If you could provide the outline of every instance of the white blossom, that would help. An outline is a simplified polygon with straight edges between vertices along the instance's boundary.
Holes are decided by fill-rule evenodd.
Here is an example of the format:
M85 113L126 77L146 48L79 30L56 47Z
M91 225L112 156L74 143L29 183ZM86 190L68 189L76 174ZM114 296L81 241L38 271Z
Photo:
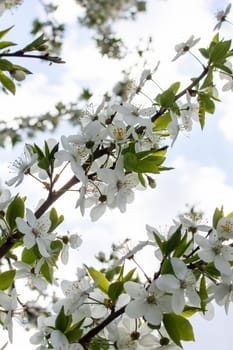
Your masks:
M125 282L124 287L126 291L133 300L126 306L126 313L129 317L134 318L145 317L146 321L154 325L159 325L162 320L164 312L171 312L171 299L169 295L165 295L165 293L158 288L155 281L150 284L148 288L146 288L142 285L138 283L129 281L131 282Z
M51 253L50 250L50 243L54 240L55 236L54 234L48 233L51 225L51 222L49 218L49 214L47 213L42 216L38 219L35 216L31 210L27 208L26 213L26 217L27 221L21 218L20 217L16 218L16 223L18 228L20 232L24 234L24 243L26 248L28 249L32 248L36 243L40 253L43 257L49 257Z
M37 159L37 154L34 153L31 146L29 145L25 145L24 150L24 154L13 162L10 167L13 173L14 172L18 174L11 179L5 182L9 187L13 185L17 186L22 183L23 179L24 179L24 175L29 174L30 172L31 167L36 163Z
M233 248L229 246L224 245L222 241L217 237L217 233L213 230L208 237L209 238L205 238L198 234L195 235L195 241L200 248L197 253L202 260L208 263L214 262L215 267L219 270L221 274L225 274L227 275L231 274L231 267L229 262L233 260Z
M191 35L187 41L176 45L175 48L176 53L175 57L171 60L174 61L178 58L183 55L191 49L200 39L201 38L194 39L194 35Z
M223 22L227 21L226 19L228 15L230 12L231 7L231 3L229 3L226 8L225 10L218 10L216 14L216 18L218 22L214 28L214 30L218 30L220 29Z
M183 261L177 258L171 258L171 264L174 271L175 275L167 274L161 275L157 281L157 286L165 292L171 292L172 294L171 303L172 301L172 309L176 314L180 314L183 310L186 303L186 298L190 304L194 306L200 306L200 298L196 290L196 280L194 274L187 267Z
M107 184L107 194L106 192L108 206L113 207L118 207L122 213L126 211L126 204L133 202L134 198L134 194L133 190L139 183L138 177L136 173L132 173L126 174L124 173L123 164L123 158L120 158L117 163L115 169L111 169L103 168L98 171L98 175L99 179Z
M222 217L218 222L216 230L219 238L221 239L222 238L227 240L233 238L233 217Z

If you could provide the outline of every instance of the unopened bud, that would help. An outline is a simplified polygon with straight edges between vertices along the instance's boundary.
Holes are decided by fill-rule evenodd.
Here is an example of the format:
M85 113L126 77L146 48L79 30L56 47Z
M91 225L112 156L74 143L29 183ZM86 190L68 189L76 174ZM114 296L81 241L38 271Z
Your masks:
M18 81L22 81L25 80L26 76L26 74L21 70L14 70L10 72L11 76L16 80Z
M156 182L152 177L148 176L147 177L148 183L150 187L154 189L155 187L156 189Z

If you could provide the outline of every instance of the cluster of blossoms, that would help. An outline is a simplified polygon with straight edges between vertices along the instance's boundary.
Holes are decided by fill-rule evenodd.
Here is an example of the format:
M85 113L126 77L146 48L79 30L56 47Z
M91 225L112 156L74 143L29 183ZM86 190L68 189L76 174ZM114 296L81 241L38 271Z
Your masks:
M94 23L100 25L110 20L110 19L114 20L131 15L132 16L136 11L141 10L145 10L146 5L145 1L131 0L121 0L113 1L115 0L105 1L98 1L77 0L75 1L85 9L86 13L85 15L87 16L86 20L89 26L93 26Z
M22 4L23 1L21 0L1 0L0 3L0 15L2 15L5 10L10 9L13 7L17 6L21 4Z
M209 48L200 50L206 62L200 75L178 94L180 83L174 83L166 90L149 99L150 104L142 106L134 102L148 81L153 81L158 65L153 70L145 69L135 85L123 84L115 90L117 96L105 98L93 113L84 112L80 119L78 131L72 135L63 135L60 143L53 139L46 140L43 147L27 144L21 157L13 163L11 169L16 173L6 184L20 186L26 175L30 175L42 184L48 192L48 196L39 206L35 212L25 207L26 197L12 196L8 189L0 188L0 256L4 257L8 252L13 253L6 256L9 266L9 270L2 270L0 274L0 321L12 340L12 318L24 313L27 323L35 323L36 317L38 331L31 339L31 343L38 346L38 350L54 349L59 350L113 349L158 350L176 349L182 346L181 341L194 339L191 325L184 313L195 313L206 314L212 300L228 309L233 297L233 246L233 215L225 216L222 209L215 211L212 226L202 225L196 217L180 216L164 236L155 228L147 225L147 238L122 257L114 255L100 271L87 266L78 269L76 279L72 281L64 280L59 284L54 273L60 258L62 263L67 264L69 248L78 249L82 242L81 238L75 234L62 235L56 231L63 219L54 209L49 209L55 201L74 186L77 194L76 205L84 216L87 207L93 221L98 220L108 208L117 208L124 214L128 204L134 200L134 190L149 186L155 188L154 175L169 169L163 166L169 142L172 146L181 131L191 131L195 120L204 128L205 112L213 114L217 95L212 74L220 71L223 78L232 79L232 70L227 60L231 53L230 41L220 41L216 35ZM49 308L38 316L36 309L21 300L20 285L22 280L37 296L37 301L45 296L49 285L54 285L64 295L60 298L53 294ZM134 269L128 271L127 260L136 263L134 256L148 246L154 250L150 265L155 267L151 273L136 274ZM175 60L189 51L199 40L191 36L188 41L175 46ZM140 2L109 2L113 20L116 11L126 11ZM56 187L67 169L71 178L61 188ZM229 5L218 21L224 22L230 9ZM222 90L233 89L229 80ZM82 2L83 6L89 6L93 2ZM95 2L93 8L104 3Z
M156 228L147 225L148 240L140 243L121 259L118 266L130 259L140 250L149 245L154 248L155 255L151 265L159 267L152 277L147 279L144 283L134 280L127 281L127 276L115 279L118 274L115 270L113 280L107 280L103 273L92 268L77 268L77 279L73 281L63 280L60 286L64 296L58 300L54 300L51 313L39 317L37 322L38 332L31 337L31 343L37 345L38 349L45 349L50 346L55 349L80 350L86 348L88 336L96 325L99 329L98 336L107 348L148 350L171 349L177 350L179 347L168 324L174 317L175 322L187 322L186 327L190 327L189 323L182 315L184 310L206 314L210 303L213 299L220 305L224 305L227 311L232 300L232 281L233 271L231 265L233 258L233 249L229 243L233 237L233 217L222 217L218 220L216 228L194 222L185 217L181 216L169 230L166 236L160 234ZM18 302L14 303L11 295L2 293L15 311ZM109 265L106 272L114 271L117 267L117 262ZM18 269L16 277L24 268L17 262L15 265ZM215 266L214 278L210 273ZM5 321L5 327L9 328L8 321ZM115 319L110 319L115 312ZM202 283L205 277L206 284ZM4 309L8 310L4 304ZM24 278L28 277L25 273Z

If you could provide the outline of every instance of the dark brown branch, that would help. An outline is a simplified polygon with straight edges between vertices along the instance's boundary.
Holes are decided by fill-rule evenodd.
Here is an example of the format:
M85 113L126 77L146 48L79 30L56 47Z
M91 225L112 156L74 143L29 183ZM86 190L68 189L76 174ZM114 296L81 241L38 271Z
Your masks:
M208 74L210 67L204 67L204 69L200 75L194 80L193 81L190 85L181 91L180 93L175 96L174 101L174 102L178 100L178 99L186 94L186 92L190 90L194 87ZM153 122L156 120L167 111L167 108L163 107L161 107L157 113L151 118L152 122Z
M93 337L94 337L109 324L115 319L121 315L125 312L126 305L116 311L111 313L109 316L98 325L92 329L82 337L79 339L79 343L86 349L88 349L87 347Z
M65 61L61 61L63 60L57 56L51 56L48 54L47 53L42 55L26 54L25 54L23 50L19 50L21 51L18 51L10 53L2 53L1 52L0 57L11 57L28 58L39 59L48 61L56 63L65 63Z
M44 203L39 207L35 213L35 216L38 218L42 216L50 206L66 192L72 187L80 181L74 176L64 185L64 186L57 191L50 193Z

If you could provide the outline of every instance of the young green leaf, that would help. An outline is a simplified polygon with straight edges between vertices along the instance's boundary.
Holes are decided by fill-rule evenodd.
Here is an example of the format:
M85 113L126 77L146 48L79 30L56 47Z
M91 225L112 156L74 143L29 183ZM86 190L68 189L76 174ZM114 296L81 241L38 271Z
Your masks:
M0 82L3 86L3 87L14 95L16 91L16 88L14 82L0 70Z
M16 270L8 270L10 271L6 271L0 274L0 290L4 290L10 287L12 284L15 276Z
M99 288L106 294L108 294L108 291L110 283L109 282L103 273L91 267L86 267L90 275Z
M176 345L182 347L181 342L182 340L187 341L195 341L192 326L188 320L182 316L171 313L172 314L164 314L163 321L167 332Z
M17 196L16 196L10 204L7 209L6 214L6 220L9 226L12 230L16 227L16 223L15 221L17 217L19 217L23 218L24 216L24 212L25 208L24 204L24 200Z

